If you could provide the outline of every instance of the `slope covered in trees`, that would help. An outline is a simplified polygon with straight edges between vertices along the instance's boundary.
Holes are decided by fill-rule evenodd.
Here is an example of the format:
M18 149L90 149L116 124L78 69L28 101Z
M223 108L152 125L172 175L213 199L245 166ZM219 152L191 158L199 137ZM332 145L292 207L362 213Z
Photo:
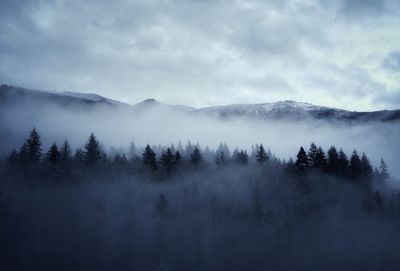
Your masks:
M24 270L34 267L39 270L113 270L292 270L294 265L297 270L347 270L354 269L373 270L385 267L385 270L396 270L399 255L400 231L400 192L390 185L391 179L388 167L383 159L375 169L371 164L366 154L354 150L349 157L341 150L332 145L327 151L313 143L308 147L300 147L295 159L281 160L262 145L256 145L251 152L238 148L232 151L223 143L215 150L201 147L197 144L139 147L131 144L127 153L114 149L106 153L95 135L91 134L83 146L73 151L66 139L59 146L56 141L46 150L41 143L39 132L34 129L20 148L12 151L7 159L1 163L0 199L1 237L0 243L1 255L0 264L7 270Z

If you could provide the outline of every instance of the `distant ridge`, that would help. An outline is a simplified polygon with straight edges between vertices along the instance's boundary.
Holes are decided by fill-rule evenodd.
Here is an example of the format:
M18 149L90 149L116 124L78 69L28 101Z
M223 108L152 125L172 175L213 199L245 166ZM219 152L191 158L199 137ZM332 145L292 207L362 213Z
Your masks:
M60 92L52 91L33 90L6 85L0 85L0 103L4 106L14 106L23 102L29 103L40 102L66 107L71 107L87 109L94 107L101 106L112 109L124 109L129 111L142 112L158 108L173 110L180 113L225 119L240 118L274 120L282 120L286 119L295 120L301 120L305 119L316 120L336 121L359 122L376 121L385 122L400 121L400 110L385 110L369 112L363 112L349 111L330 107L314 105L309 103L288 100L272 103L244 104L238 104L206 107L198 108L182 105L167 105L159 102L153 98L149 98L143 101L133 105L128 104L107 98L97 94L88 94L76 92L64 91Z

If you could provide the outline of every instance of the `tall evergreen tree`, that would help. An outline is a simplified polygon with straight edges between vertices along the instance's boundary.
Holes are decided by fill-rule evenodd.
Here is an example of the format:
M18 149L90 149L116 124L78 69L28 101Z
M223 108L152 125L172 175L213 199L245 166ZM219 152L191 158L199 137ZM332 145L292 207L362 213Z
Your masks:
M356 179L360 177L362 169L361 166L361 161L359 156L356 150L354 150L350 159L350 176L352 179Z
M156 155L152 148L147 144L143 153L142 156L143 163L147 166L152 170L154 171L157 170L158 166L156 160Z
M91 167L95 166L100 160L102 157L100 149L99 143L93 133L92 132L88 140L88 141L84 147L85 148L84 157L84 161L86 166Z
M316 159L316 155L318 150L317 147L314 142L312 144L311 142L310 148L308 152L309 162L310 160L310 165L311 167L315 167Z
M320 148L319 146L313 155L313 160L312 164L314 168L319 170L323 172L327 170L328 164L328 162L325 153L321 147Z
M310 167L309 158L303 147L300 147L300 149L297 155L297 158L295 162L295 167L298 172L303 172L307 171Z
M235 151L235 153L234 158L237 163L242 164L243 164L243 165L248 163L249 157L247 153L247 151L243 150L239 150L241 151Z
M71 151L68 140L65 140L60 150L61 157L61 161L65 162L71 160Z
M32 164L36 164L39 163L42 156L41 144L40 137L35 128L31 131L31 132L29 137L26 142L26 157L28 162Z
M261 164L268 161L269 159L269 158L262 144L258 147L258 149L255 155L256 157L257 162Z
M225 165L227 162L227 160L224 152L222 151L218 153L217 154L215 160L215 162L219 167Z
M328 159L327 157L328 166L327 170L330 174L339 175L339 156L335 146L331 146L329 150L328 151Z
M182 157L180 152L178 149L175 154L175 162L178 164L180 161Z
M383 159L382 157L380 161L379 172L379 178L384 181L388 179L390 176L389 172L388 171L388 167L384 160Z
M192 152L190 156L190 160L192 164L196 166L202 163L204 160L198 147L196 146Z
M61 155L58 149L58 147L56 143L54 142L49 149L45 156L45 161L51 164L51 165L55 165L59 163L60 161Z
M170 148L167 148L167 150L163 152L160 161L162 165L163 165L169 175L172 172L173 166L175 162L175 158Z
M361 163L361 175L365 178L370 179L368 178L372 178L373 173L373 169L368 158L365 153L362 154Z
M347 157L347 156L342 149L339 150L338 159L338 167L340 176L345 177L349 175L349 161Z

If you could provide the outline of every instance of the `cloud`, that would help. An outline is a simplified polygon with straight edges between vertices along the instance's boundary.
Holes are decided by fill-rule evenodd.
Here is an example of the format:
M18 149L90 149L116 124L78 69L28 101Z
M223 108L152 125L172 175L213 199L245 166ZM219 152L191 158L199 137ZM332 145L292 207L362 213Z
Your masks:
M395 51L388 54L388 56L384 59L383 64L383 66L388 69L395 71L400 71L400 51Z
M188 1L170 0L154 1L134 0L111 1L44 0L39 2L27 1L3 1L0 6L0 81L21 86L54 90L68 90L97 92L108 97L133 103L149 97L153 97L167 103L181 103L196 106L213 105L221 103L234 103L272 101L288 99L299 100L352 109L374 109L385 105L373 103L375 92L366 87L369 79L359 85L358 89L351 89L352 75L342 71L363 70L379 85L386 85L388 80L374 77L378 69L384 69L379 61L395 49L393 44L400 38L392 38L399 21L386 10L394 4L390 1L380 4L375 1L319 1L315 0L299 1L295 0L275 1ZM374 25L350 24L348 18L358 19L361 11L365 14L378 14L387 21L375 21ZM357 104L360 90L367 97L363 103ZM345 92L345 98L336 98Z

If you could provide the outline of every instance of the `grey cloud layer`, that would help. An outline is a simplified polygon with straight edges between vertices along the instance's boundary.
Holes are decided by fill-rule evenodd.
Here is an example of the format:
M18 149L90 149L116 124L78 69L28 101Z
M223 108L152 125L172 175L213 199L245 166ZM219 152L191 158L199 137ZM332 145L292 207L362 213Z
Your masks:
M153 97L169 103L180 103L197 106L227 103L272 101L290 99L360 110L400 107L399 101L388 98L398 95L400 82L396 67L396 60L388 61L390 54L400 48L400 39L392 35L399 31L398 6L395 1L352 0L340 1L287 0L283 1L180 1L176 0L144 1L78 1L74 0L68 1L1 1L0 6L0 81L28 87L98 92L109 97L129 102L135 102L148 97Z

